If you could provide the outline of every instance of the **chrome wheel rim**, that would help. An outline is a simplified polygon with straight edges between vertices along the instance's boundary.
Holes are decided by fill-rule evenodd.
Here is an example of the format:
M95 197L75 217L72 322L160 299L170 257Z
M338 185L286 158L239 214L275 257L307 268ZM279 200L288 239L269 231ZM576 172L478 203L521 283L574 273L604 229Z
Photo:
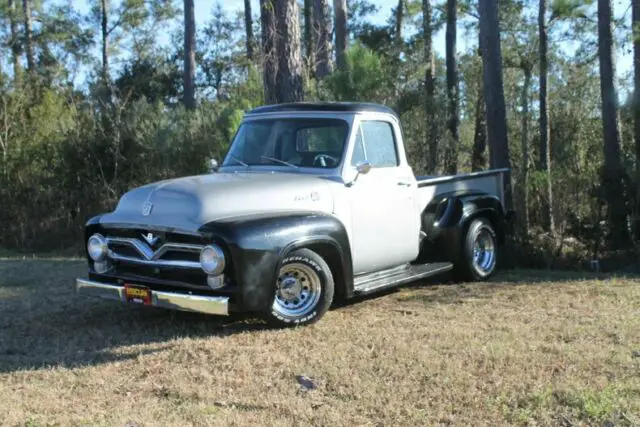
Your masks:
M474 243L473 254L473 261L474 267L480 272L484 274L488 274L494 269L496 260L495 247L495 242L492 234L487 229L481 229L476 236Z
M321 292L321 280L317 273L310 267L304 264L298 263L292 263L284 266L280 269L279 275L277 280L276 295L273 304L273 310L283 316L293 318L302 317L312 312L315 308L320 298Z

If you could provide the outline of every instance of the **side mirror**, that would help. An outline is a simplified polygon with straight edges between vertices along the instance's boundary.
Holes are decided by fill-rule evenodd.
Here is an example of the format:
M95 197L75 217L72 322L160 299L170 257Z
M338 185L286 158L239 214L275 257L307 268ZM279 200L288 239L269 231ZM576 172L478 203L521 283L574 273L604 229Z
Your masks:
M357 173L353 180L346 185L350 186L354 184L359 176L362 175L368 174L372 168L371 162L367 161L361 161L363 162L358 162L356 165L356 169Z
M218 171L219 167L218 161L214 158L210 158L208 164L209 173L213 173Z
M358 162L356 165L356 169L358 173L358 175L363 174L363 175L369 173L372 167L371 163L368 161L361 161L363 162Z

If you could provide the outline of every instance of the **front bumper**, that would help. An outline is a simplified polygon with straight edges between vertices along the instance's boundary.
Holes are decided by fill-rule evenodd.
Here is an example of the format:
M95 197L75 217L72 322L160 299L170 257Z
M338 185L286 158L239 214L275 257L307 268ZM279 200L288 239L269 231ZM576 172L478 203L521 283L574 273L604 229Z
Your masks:
M176 310L198 312L217 315L229 315L229 298L227 297L194 295L151 290L151 305L158 307ZM102 283L78 278L75 285L77 294L119 301L126 303L124 286Z

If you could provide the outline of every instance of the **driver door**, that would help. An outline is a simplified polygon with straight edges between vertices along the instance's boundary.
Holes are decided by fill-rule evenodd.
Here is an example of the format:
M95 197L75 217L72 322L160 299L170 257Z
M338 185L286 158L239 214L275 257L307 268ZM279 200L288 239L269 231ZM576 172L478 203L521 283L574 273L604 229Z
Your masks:
M403 163L404 155L399 155L398 139L399 129L397 124L383 120L370 120L362 119L353 125L358 127L349 166L355 172L355 166L362 161L369 161L372 167L369 173L358 176L356 182L347 189L351 206L352 248L352 256L355 274L365 274L398 266L411 261L417 257L419 250L419 216L417 210L417 193L416 182L409 164Z

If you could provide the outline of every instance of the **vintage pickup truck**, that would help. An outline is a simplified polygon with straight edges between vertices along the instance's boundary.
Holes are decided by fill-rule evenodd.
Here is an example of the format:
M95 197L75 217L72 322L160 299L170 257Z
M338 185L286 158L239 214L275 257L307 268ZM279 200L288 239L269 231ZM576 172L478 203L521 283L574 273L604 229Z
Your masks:
M321 318L334 301L378 291L451 270L461 280L485 280L495 271L499 246L505 239L512 212L505 207L504 185L507 169L448 176L415 177L408 163L398 116L384 105L360 103L295 103L259 107L246 113L222 164L207 174L171 179L135 188L123 195L114 211L91 218L85 228L88 277L75 279L78 294L160 307L222 315L232 312L258 312L280 326L310 324Z

